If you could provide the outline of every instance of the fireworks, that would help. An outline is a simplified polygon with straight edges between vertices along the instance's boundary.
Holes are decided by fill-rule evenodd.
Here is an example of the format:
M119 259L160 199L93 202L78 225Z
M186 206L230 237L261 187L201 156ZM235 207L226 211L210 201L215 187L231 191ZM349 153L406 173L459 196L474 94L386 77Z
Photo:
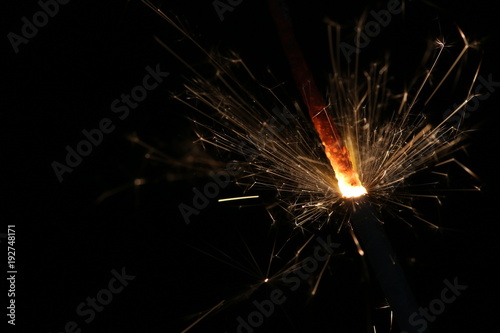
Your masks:
M453 160L444 158L460 147L461 135L457 128L448 127L448 120L455 116L473 98L472 87L478 75L479 67L469 84L470 88L462 103L454 108L443 121L433 126L418 109L427 106L445 82L451 78L467 52L475 46L458 27L461 41L460 51L439 79L434 77L448 44L439 38L425 56L431 60L426 64L426 72L408 87L394 93L390 88L390 62L372 62L365 71L359 67L358 51L354 63L343 60L337 50L332 52L332 70L326 102L305 69L298 69L302 76L297 82L308 83L298 87L308 111L297 101L288 99L283 83L270 86L262 85L242 59L235 55L227 56L205 50L175 22L148 1L143 1L196 45L206 56L215 74L208 77L178 57L193 72L193 78L185 85L185 94L174 96L180 102L197 111L202 119L193 120L197 127L198 143L208 144L234 155L239 155L237 183L252 191L273 191L277 193L274 203L267 206L274 220L279 207L286 211L286 218L301 232L318 230L329 224L336 224L339 231L350 218L352 201L344 198L367 194L373 209L413 210L409 202L415 196L407 185L411 177L421 171ZM261 284L278 279L284 274L297 268L296 260L301 250L310 243L312 236L282 270L268 275L262 283L251 287L250 291L256 290ZM340 25L328 21L331 49L339 50L333 37L341 35ZM167 44L158 40L170 52L176 54ZM315 290L323 274L324 268L315 283ZM361 33L364 22L360 21L357 31ZM209 312L222 307L222 302L214 306ZM280 252L285 245L280 245L275 254ZM355 193L348 193L350 187Z

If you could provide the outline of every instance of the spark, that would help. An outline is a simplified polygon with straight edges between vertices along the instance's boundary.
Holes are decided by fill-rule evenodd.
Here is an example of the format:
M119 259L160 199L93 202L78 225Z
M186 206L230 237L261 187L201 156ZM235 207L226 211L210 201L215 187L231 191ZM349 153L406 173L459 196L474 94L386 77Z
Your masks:
M351 229L351 236L354 241L355 244L357 249L358 253L361 257L365 255L364 251L361 246L357 237L353 231Z
M232 201L248 199L252 199L259 198L259 195L255 195L251 196L248 196L236 197L220 199L219 198L218 202L223 202Z
M214 311L223 306L223 305L225 301L223 300L213 307L204 313L194 322L188 327L181 332L181 333L185 333L192 329L194 327L206 317L208 316Z

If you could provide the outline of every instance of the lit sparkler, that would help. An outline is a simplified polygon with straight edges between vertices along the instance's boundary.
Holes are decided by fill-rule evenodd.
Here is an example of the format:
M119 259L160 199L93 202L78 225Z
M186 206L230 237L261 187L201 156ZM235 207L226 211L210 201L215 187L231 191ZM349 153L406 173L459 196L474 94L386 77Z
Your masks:
M316 85L294 36L291 22L287 14L287 9L282 0L270 0L271 11L276 22L280 36L288 57L295 80L301 92L315 127L324 146L326 154L331 164L337 179L340 192L344 198L360 198L368 192L362 185L350 159L349 152L345 146L332 118L331 112L318 91ZM401 329L407 332L425 332L413 325L410 319L413 314L417 314L416 320L423 319L418 314L416 302L405 279L403 271L399 265L382 226L370 210L367 203L359 201L353 202L354 212L351 217L351 225L362 241L362 249L359 253L366 253L369 261L383 289L389 304Z
M298 103L284 100L276 88L263 88L270 98L266 100L253 94L233 71L238 64L251 79L256 80L242 60L235 57L230 59L206 51L188 34L158 8L148 1L143 1L203 51L215 70L215 76L209 80L181 58L177 56L196 76L186 87L186 93L202 104L194 104L179 95L175 98L224 127L222 132L202 122L196 123L210 133L210 138L199 133L199 142L211 144L226 151L240 153L245 157L245 173L237 181L253 189L275 188L279 194L277 206L283 207L292 217L296 228L305 229L311 225L320 228L330 221L332 214L350 214L348 220L360 238L362 247L379 278L400 327L410 332L416 331L408 322L408 317L417 308L382 228L369 206L379 207L387 204L411 210L406 201L408 194L400 191L410 176L433 165L449 161L442 158L455 150L461 139L455 129L446 127L446 119L436 126L428 125L423 116L415 113L415 108L439 61L446 43L437 40L437 53L423 78L412 94L405 90L399 94L393 94L387 87L389 64L373 63L367 72L359 73L357 66L353 73L341 70L341 60L332 56L333 73L330 80L331 85L327 103L317 88L293 36L290 23L274 0L271 7L298 87L315 130L308 124L309 118L304 116ZM463 32L459 30L464 46L444 76L426 98L425 105L451 74L466 52L475 45L469 42ZM470 91L464 100L447 118L454 116L474 95ZM284 117L269 118L270 110L277 107L283 109ZM340 27L330 22L329 33L339 35ZM388 119L383 117L383 110L395 110ZM177 54L163 42L158 40L171 54ZM264 284L281 274L266 277ZM281 122L283 126L271 126L272 121ZM220 302L210 312L221 307Z

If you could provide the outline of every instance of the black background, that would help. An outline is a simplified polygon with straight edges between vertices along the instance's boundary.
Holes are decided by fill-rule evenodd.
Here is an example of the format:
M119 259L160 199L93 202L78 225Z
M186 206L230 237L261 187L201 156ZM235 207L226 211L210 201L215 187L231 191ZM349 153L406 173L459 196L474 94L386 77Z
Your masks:
M270 220L263 207L241 208L217 204L215 200L186 226L177 205L192 202L192 187L201 188L208 180L205 172L197 171L185 158L206 156L191 145L195 135L187 117L194 114L171 99L171 92L180 92L188 70L153 39L156 35L190 64L203 64L204 58L174 28L139 1L73 1L59 7L59 13L15 54L6 36L3 40L2 139L4 174L3 199L4 223L17 225L17 329L21 331L62 332L67 322L76 321L83 332L180 332L192 322L192 316L243 290L258 280L204 254L193 247L214 253L218 249L230 252L237 262L248 258L245 243L263 266L270 247L266 234ZM399 221L388 222L388 231L401 260L417 258L416 264L408 266L409 280L420 304L424 305L441 294L444 279L455 279L469 288L432 323L433 332L498 331L498 286L495 270L498 261L497 166L495 160L498 153L499 99L495 92L467 120L466 127L479 129L470 134L467 151L457 152L457 158L481 177L481 182L466 176L459 168L449 166L451 188L481 186L482 192L448 192L441 207L430 201L417 202L427 219L447 229L433 232L414 219L415 229ZM481 51L471 52L470 65L463 68L469 78L483 52L481 74L500 81L497 16L493 5L487 2L445 1L437 5L411 0L406 3L406 14L396 18L361 54L374 61L386 50L391 50L397 80L409 80L410 74L429 38L442 35L457 43L455 23L472 39L482 41ZM245 0L220 21L210 1L165 1L159 4L166 13L178 19L206 49L235 49L256 71L270 67L279 81L292 81L265 2ZM348 254L334 262L316 298L307 299L305 286L254 332L366 332L366 288L361 282L363 273L348 236L338 236ZM365 10L385 8L385 2L338 4L291 1L290 5L299 40L321 87L329 70L324 15L345 25L353 23ZM64 162L66 144L74 147L83 137L80 131L97 127L101 118L113 118L116 129L60 183L51 168L52 161ZM142 82L147 66L157 66L171 74L122 122L111 112L110 103ZM107 286L112 269L122 270L137 277L88 325L75 312L76 306ZM255 295L204 320L193 332L236 332L236 317L253 312L252 299L265 299L270 289L262 288ZM2 33L20 33L22 16L30 17L40 9L35 1L10 3L3 11ZM127 139L133 133L172 158L168 163L145 160L146 150ZM451 92L437 97L435 108L446 109L464 96ZM387 313L381 312L378 332L386 331ZM224 195L237 194L238 188L229 187ZM133 186L134 179L145 179L145 185ZM373 291L374 304L381 298Z

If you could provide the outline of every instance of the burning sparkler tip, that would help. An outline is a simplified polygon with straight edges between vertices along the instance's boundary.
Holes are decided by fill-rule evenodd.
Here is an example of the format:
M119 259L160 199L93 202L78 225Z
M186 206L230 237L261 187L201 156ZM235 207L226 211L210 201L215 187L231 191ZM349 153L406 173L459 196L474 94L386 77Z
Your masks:
M341 184L339 181L339 187L343 197L346 198L355 198L363 196L368 193L367 192L366 190L362 185L354 186L349 185L345 184Z
M360 197L368 193L367 192L366 188L362 185L358 175L354 170L351 174L347 176L344 174L337 174L338 186L343 198L353 198Z

